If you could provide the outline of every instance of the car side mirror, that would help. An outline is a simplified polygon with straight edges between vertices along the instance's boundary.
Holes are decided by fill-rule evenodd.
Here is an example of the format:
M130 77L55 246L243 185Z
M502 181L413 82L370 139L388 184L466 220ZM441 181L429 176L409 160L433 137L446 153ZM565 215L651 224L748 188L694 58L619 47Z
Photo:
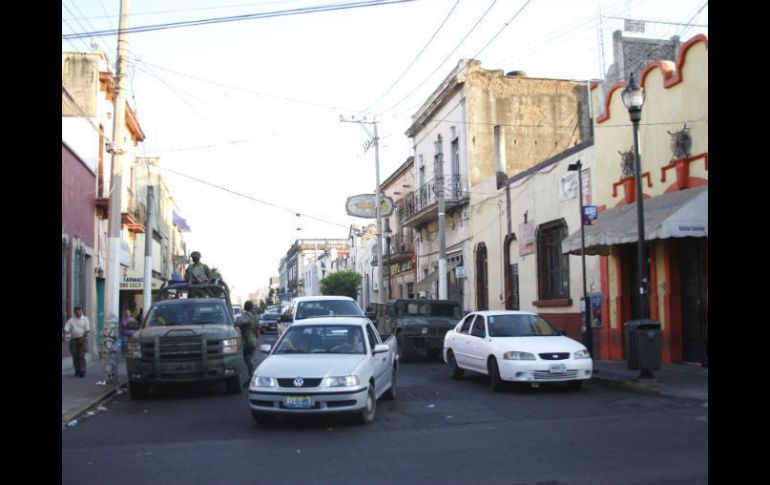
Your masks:
M260 351L263 353L268 353L270 352L272 347L271 346L270 344L263 344L261 345L260 346Z
M373 350L373 354L383 353L389 351L389 348L387 344L376 344Z

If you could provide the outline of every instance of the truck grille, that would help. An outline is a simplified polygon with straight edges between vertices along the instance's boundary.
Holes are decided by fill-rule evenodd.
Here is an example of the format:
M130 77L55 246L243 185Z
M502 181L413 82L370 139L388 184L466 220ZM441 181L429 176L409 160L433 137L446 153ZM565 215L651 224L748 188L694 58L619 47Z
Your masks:
M195 336L183 337L176 336L172 337L161 337L154 342L144 343L142 347L143 355L143 359L154 359L158 351L162 360L197 360L201 358L204 347L204 340L202 336ZM219 340L213 340L209 341L205 341L205 348L208 355L217 354L221 352L221 345ZM159 349L156 348L156 342L158 343Z

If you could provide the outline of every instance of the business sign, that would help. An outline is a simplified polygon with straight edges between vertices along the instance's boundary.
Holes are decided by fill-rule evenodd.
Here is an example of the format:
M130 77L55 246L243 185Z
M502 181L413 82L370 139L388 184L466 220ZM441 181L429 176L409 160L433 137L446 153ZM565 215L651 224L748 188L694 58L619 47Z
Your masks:
M376 218L376 194L362 194L354 196L348 198L346 202L346 208L347 214L354 217L367 218ZM392 214L394 205L393 200L389 197L385 196L381 196L380 212L382 217L386 217Z
M598 217L597 210L597 206L591 205L583 206L583 225L593 225L595 220L596 221Z
M519 251L519 255L522 256L535 253L535 225L533 220L525 223L519 224L519 232L520 238Z
M626 32L645 33L645 22L641 21L628 19L624 19L624 29Z

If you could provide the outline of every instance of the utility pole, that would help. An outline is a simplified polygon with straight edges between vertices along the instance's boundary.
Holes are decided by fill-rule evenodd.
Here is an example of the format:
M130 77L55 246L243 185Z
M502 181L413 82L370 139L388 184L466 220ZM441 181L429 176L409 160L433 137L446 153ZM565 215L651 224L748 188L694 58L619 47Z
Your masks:
M152 181L148 175L147 196L145 219L145 249L144 272L143 310L143 315L147 315L151 304L152 278L152 244L153 240L152 231L152 210L154 202Z
M436 187L438 202L438 221L439 243L438 278L439 286L438 299L445 301L448 297L446 247L445 220L445 201L444 188L443 165L443 154L442 139L440 135L435 143L436 151L436 161L435 165L436 179Z
M363 120L354 120L356 119L347 120L342 116L339 117L341 122L357 123L367 134L370 138L364 145L365 153L371 146L375 146L376 184L376 202L377 240L377 259L379 268L378 275L378 301L382 304L386 303L383 272L384 268L383 254L381 208L382 201L381 196L379 161L379 153L378 132L377 121L368 122L365 117ZM372 124L374 127L374 136L366 129L365 124Z
M114 120L111 152L112 158L110 185L109 218L108 232L109 240L109 256L107 272L107 301L106 310L108 326L114 325L116 330L119 320L120 263L121 241L121 216L122 176L125 156L124 137L126 110L126 78L128 45L127 40L128 18L128 10L129 0L121 0L121 7L119 25L115 94L114 101Z

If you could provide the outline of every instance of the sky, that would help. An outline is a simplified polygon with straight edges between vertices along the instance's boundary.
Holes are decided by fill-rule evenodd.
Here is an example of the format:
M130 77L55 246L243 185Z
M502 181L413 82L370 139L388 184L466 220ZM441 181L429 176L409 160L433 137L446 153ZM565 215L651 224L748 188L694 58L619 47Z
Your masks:
M624 32L624 36L663 39L678 35L683 42L700 33L708 35L708 4L706 0L381 0L129 0L128 28L149 27L129 34L128 99L147 138L134 149L137 156L161 157L162 174L181 213L192 230L184 235L188 251L201 251L203 262L220 270L236 297L245 299L248 294L268 285L270 276L278 276L280 260L298 238L347 238L351 224L365 225L376 221L347 216L344 203L349 196L376 191L375 149L367 146L373 127L340 120L378 122L381 182L413 155L411 143L405 134L413 115L463 57L479 59L483 68L506 71L523 70L530 77L581 80L600 79L612 63L612 31L624 29L624 19L645 20L645 33ZM62 51L105 50L115 73L120 0L62 0ZM228 20L162 28L158 26L210 19Z

